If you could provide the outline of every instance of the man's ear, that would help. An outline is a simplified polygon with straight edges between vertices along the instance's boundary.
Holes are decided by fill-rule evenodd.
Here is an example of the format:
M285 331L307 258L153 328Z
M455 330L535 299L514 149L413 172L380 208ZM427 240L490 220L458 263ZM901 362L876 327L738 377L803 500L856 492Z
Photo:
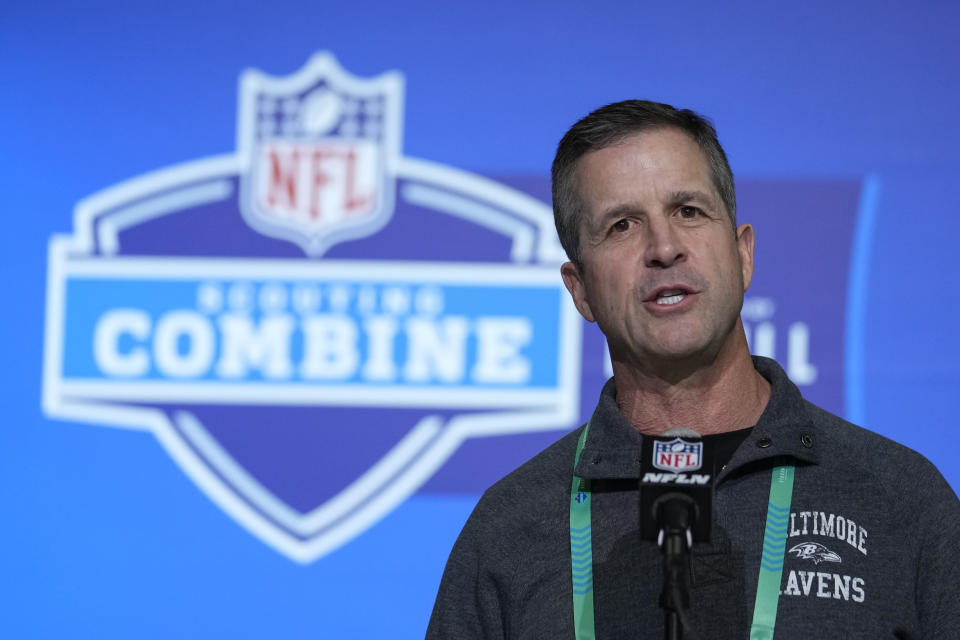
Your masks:
M744 291L748 289L752 279L754 264L753 259L755 243L754 229L751 224L745 224L738 225L737 232L737 247L740 259L742 272Z
M565 262L561 267L561 274L565 285L579 313L589 322L596 322L588 301L581 270L577 265L572 262Z

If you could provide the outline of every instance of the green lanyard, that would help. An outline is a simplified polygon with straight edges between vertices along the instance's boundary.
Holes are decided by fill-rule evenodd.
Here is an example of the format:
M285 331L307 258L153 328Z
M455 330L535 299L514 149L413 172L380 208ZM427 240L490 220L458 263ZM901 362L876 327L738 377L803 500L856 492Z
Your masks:
M794 480L794 468L791 464L773 468L761 560L750 640L773 640L783 566Z
M572 572L572 586L576 640L595 640L594 619L592 548L591 497L590 481L574 475L572 480L570 510L570 541ZM578 464L589 429L589 421L580 436L577 446L574 468Z
M773 469L753 620L750 632L750 640L773 640L775 626L794 477L794 466L784 465ZM570 504L570 541L575 634L576 640L595 640L593 586L591 496L590 481L574 475L572 480ZM589 421L580 435L576 449L574 469L579 462L590 426Z

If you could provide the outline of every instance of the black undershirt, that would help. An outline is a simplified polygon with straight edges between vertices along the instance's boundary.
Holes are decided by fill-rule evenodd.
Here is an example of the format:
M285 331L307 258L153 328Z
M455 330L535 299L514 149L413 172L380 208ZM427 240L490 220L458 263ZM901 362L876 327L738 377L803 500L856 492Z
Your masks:
M712 453L715 462L717 474L728 463L735 451L744 440L749 436L754 427L749 427L732 431L702 436L703 443Z

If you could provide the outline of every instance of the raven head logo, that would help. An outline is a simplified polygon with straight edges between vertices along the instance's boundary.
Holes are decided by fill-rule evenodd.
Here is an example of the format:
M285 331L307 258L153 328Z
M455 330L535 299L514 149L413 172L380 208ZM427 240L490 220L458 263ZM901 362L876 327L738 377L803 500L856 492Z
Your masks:
M814 561L817 565L823 562L841 562L840 556L834 552L831 551L821 544L813 542L805 542L796 545L789 549L788 553L795 553L798 559L809 559Z

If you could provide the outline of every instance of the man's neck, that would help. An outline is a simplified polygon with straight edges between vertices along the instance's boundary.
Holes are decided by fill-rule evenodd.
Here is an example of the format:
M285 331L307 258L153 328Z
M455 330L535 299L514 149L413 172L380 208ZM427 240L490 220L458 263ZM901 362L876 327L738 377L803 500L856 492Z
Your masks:
M691 364L669 369L641 369L626 363L614 361L617 401L621 412L638 432L648 435L658 435L673 427L691 428L702 435L726 432L749 427L755 425L766 406L770 396L770 384L754 368L743 332L742 326L738 326L725 347L708 363Z

